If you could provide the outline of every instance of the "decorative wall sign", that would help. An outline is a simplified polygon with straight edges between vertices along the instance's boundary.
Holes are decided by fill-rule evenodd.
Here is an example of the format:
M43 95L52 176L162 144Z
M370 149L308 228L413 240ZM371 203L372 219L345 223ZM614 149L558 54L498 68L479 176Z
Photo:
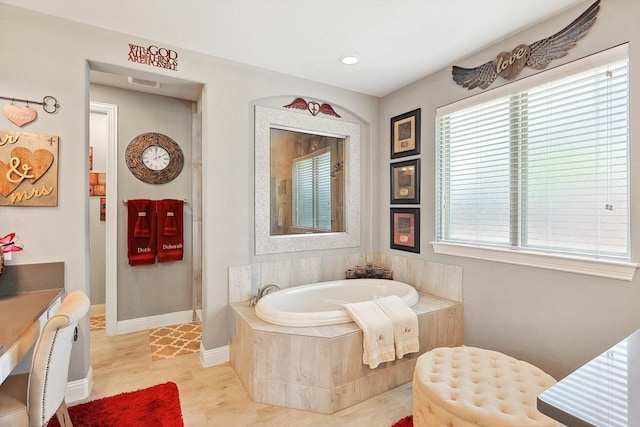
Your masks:
M51 135L0 130L0 206L57 206L58 184L58 136Z
M314 117L319 113L330 115L340 118L341 116L337 114L330 104L324 103L320 104L315 101L307 101L301 98L296 98L294 101L287 105L283 106L285 108L292 108L304 110L308 110Z
M37 116L37 114L35 110L29 106L20 107L12 103L4 106L3 111L4 114L11 122L20 127L35 120Z
M391 118L391 159L395 158L415 155L420 153L420 123L421 109L417 109Z
M146 183L153 184L163 184L171 181L179 175L184 165L184 158L183 153L180 147L174 140L167 136L159 133L144 133L133 139L128 145L125 153L127 166L133 175L140 180Z
M178 61L178 53L173 50L165 48L160 48L154 45L151 45L146 47L137 45L129 44L129 48L128 61L150 65L156 67L177 71Z
M397 249L416 253L420 253L420 208L391 208L390 222L390 248Z
M390 200L391 204L418 204L420 200L420 158L402 162L391 163L390 170L391 195Z
M600 0L597 0L581 15L569 25L554 35L537 41L530 45L522 44L516 47L510 52L502 52L495 59L475 68L464 68L453 65L452 72L453 80L458 84L470 90L478 87L484 90L491 85L498 76L508 80L514 79L521 71L526 66L539 70L546 68L551 61L567 55L568 51L576 45L577 41L584 37L595 21L600 8Z

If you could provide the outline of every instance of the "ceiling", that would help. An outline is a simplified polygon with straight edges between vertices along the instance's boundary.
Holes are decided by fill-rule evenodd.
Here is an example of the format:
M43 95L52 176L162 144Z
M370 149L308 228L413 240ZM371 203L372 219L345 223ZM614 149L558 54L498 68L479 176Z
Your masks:
M382 97L425 76L458 63L461 59L514 33L578 4L590 5L582 0L0 0L4 3L155 41L164 48L186 49L378 97ZM338 60L344 54L356 54L361 60L357 65L344 65ZM536 40L522 40L523 44Z

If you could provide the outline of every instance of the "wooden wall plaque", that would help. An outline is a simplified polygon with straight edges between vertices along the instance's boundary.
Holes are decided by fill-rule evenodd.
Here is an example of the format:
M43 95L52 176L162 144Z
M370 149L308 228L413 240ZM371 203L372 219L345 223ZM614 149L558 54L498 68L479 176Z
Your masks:
M45 134L0 130L0 206L57 206L58 186L58 136Z

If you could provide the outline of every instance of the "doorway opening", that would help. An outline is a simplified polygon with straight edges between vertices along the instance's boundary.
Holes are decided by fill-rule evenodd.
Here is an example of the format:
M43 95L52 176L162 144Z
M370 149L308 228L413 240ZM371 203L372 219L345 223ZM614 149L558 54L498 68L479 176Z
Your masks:
M89 111L90 121L90 155L93 154L93 170L90 178L107 184L105 194L90 197L91 230L89 243L91 248L97 245L105 249L103 258L96 260L92 255L90 268L92 281L91 290L92 306L104 304L107 336L198 320L202 308L201 193L201 112L202 84L127 69L104 64L90 63ZM127 264L127 198L159 200L172 198L186 200L184 214L184 258L177 262L134 267ZM158 132L173 137L180 145L185 155L185 167L174 181L161 185L151 185L138 180L130 174L124 158L127 145L133 138L144 132ZM104 148L93 146L94 142L104 144ZM92 234L104 229L104 235ZM155 84L141 86L141 81ZM102 135L98 136L93 132L99 129ZM99 283L101 278L105 280L102 288ZM104 223L96 225L102 218Z

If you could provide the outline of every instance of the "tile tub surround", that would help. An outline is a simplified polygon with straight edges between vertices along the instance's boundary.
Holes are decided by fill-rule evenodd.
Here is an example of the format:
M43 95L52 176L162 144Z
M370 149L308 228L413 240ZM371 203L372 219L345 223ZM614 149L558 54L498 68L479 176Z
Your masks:
M229 267L228 274L229 303L247 301L256 294L261 286L272 283L284 288L313 283L344 279L347 269L352 269L357 265L364 265L368 262L393 270L394 279L411 284L421 293L434 295L462 303L462 267L458 266L433 262L418 258L387 254L353 254L351 255L316 257L263 262L240 266Z
M421 299L413 309L419 315L420 335L420 351L406 356L402 359L384 363L374 370L362 363L362 332L355 323L319 327L297 328L269 324L257 318L252 307L245 302L232 303L233 331L229 349L231 365L252 399L257 402L327 414L331 414L405 383L411 381L417 357L430 349L441 346L462 346L463 330L462 303L421 293Z

